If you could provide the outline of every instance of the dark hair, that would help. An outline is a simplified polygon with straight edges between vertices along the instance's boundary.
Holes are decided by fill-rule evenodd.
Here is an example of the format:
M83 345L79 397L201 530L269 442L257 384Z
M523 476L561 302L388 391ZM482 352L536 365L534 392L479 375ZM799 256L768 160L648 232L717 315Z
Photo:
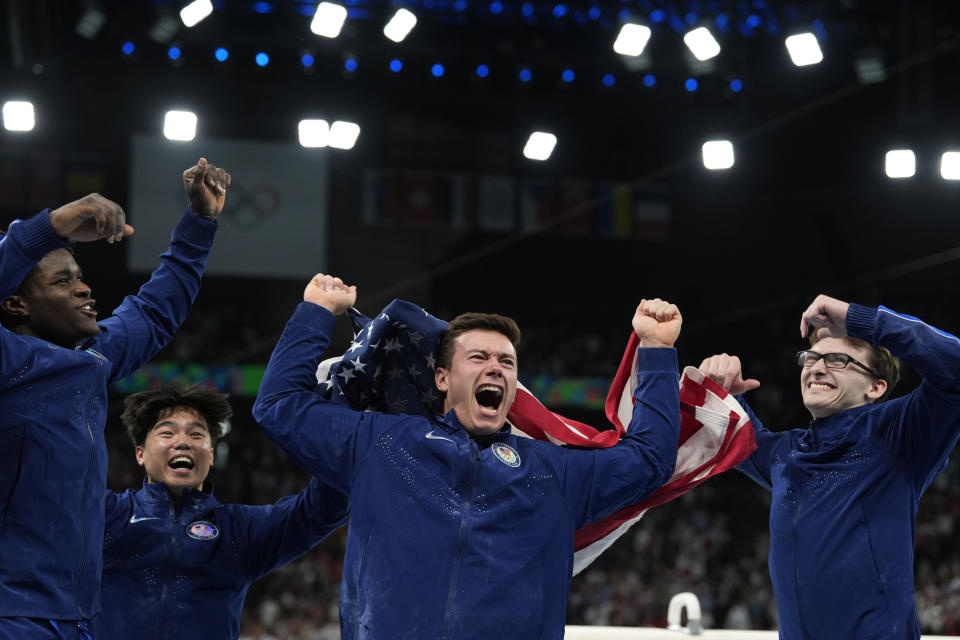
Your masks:
M476 313L464 313L454 318L440 338L438 363L438 367L449 368L451 363L457 337L468 331L476 329L494 331L500 333L509 339L515 349L520 343L521 333L517 323L511 318L498 314Z
M882 402L889 398L900 379L901 364L899 359L892 355L886 347L875 346L864 340L846 335L842 340L848 345L855 348L867 350L869 354L866 363L876 374L879 378L884 380L887 384L885 392L874 402ZM809 340L812 348L819 339L818 331L810 333Z
M127 396L124 401L124 409L121 418L127 432L135 446L143 446L148 433L157 423L164 412L178 408L194 409L205 420L213 445L223 434L223 424L233 413L228 400L228 394L198 383L184 388L178 385L168 385L160 388L141 391Z

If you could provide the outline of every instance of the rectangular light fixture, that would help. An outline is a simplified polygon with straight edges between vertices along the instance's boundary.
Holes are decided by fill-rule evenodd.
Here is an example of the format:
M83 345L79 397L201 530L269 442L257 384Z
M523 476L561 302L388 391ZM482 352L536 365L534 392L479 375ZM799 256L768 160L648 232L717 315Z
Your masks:
M960 152L946 152L942 154L940 168L940 172L943 179L948 180L960 180Z
M320 119L306 119L300 121L298 125L299 141L301 146L309 148L319 148L329 146L330 130L328 121Z
M360 134L360 126L355 123L344 121L334 121L330 128L330 136L329 143L331 147L347 150L353 148Z
M714 140L705 142L702 146L702 155L704 167L710 170L722 170L731 168L734 164L734 149L732 143L727 140Z
M189 28L194 26L211 14L213 10L213 6L210 0L195 0L180 10L180 18L184 25Z
M394 42L398 43L405 39L416 24L417 20L416 15L404 8L400 8L392 17L384 27L383 32L386 37Z
M198 119L195 113L187 111L178 111L172 110L165 113L163 133L165 137L170 140L181 141L190 141L194 139L196 134L196 128Z
M627 56L639 56L643 51L651 36L651 31L648 26L630 23L627 23L622 26L613 46L614 51L619 54Z
M22 101L9 101L3 104L2 113L4 128L10 131L29 131L33 130L35 123L34 108L32 102Z
M318 35L329 38L335 38L339 35L347 16L347 9L340 5L329 2L320 2L317 8L313 19L310 26L311 31Z
M896 179L909 178L915 175L916 165L915 155L913 151L908 149L889 150L885 157L885 172L888 177Z
M785 38L785 45L792 61L797 66L805 66L820 63L823 59L823 54L819 46L818 40L814 34L809 32L795 35Z
M557 142L557 137L552 133L538 131L531 134L524 148L523 153L525 157L532 160L545 161L551 156Z
M685 44L697 60L704 61L720 55L721 47L709 29L705 27L698 27L685 34L683 39Z

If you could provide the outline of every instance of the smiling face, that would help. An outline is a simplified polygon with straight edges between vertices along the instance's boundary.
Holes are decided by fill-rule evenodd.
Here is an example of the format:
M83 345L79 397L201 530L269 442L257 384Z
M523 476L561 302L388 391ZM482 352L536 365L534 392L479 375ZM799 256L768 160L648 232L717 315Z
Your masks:
M210 433L203 417L193 408L176 407L162 411L156 424L147 434L144 445L135 447L137 462L145 469L148 482L161 482L166 484L171 493L178 496L184 489L200 489L212 466L214 454Z
M38 337L66 348L72 348L82 340L95 336L99 333L95 308L96 301L91 298L91 289L83 281L80 269L73 257L67 250L59 249L47 254L38 262L28 281L24 283L22 294L10 296L3 303L4 309L10 315L20 320L13 329L16 333Z
M502 428L516 392L517 380L517 362L516 351L510 340L499 332L482 329L465 331L456 338L449 368L438 366L435 376L437 388L446 394L444 412L454 409L458 419L469 432L476 435L494 433Z
M804 404L815 419L823 418L845 410L869 404L881 397L888 386L884 380L879 379L852 363L841 369L830 369L825 366L823 359L819 359L814 365L801 368L801 391ZM814 349L819 353L845 353L865 364L870 362L870 352L868 348L854 347L842 339L829 337L817 340Z

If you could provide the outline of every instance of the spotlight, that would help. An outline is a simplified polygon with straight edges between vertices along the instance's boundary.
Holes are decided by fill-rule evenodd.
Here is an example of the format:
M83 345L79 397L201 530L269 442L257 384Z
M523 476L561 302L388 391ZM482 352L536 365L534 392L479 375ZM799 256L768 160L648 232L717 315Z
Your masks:
M608 73L603 76L602 81L603 85L607 87L611 87L615 85L616 79L612 73Z
M685 89L689 92L694 92L698 89L699 83L695 78L688 78L684 84Z
M887 176L894 179L909 178L915 174L916 166L915 156L913 151L908 149L900 149L898 150L891 150L886 153L885 160L885 171Z
M315 14L310 26L311 31L318 35L329 38L335 38L339 35L347 16L347 11L345 7L331 2L321 2L318 6Z
M503 3L498 0L494 0L494 1L490 3L489 8L490 13L494 15L498 15L502 13L504 8Z
M258 52L255 56L255 63L260 67L264 67L268 65L270 61L270 58L268 54L264 52Z
M550 157L557 142L556 136L550 133L537 131L531 134L523 150L524 156L532 160L545 161Z
M352 57L349 57L344 60L344 68L346 72L351 73L355 72L358 67L358 63L356 59Z
M688 48L697 60L704 61L720 55L721 47L707 27L698 27L685 34L683 39Z
M431 68L431 73L434 77L439 78L443 76L445 72L445 69L443 65L439 63L435 63Z
M306 119L300 121L298 125L299 141L301 146L310 148L325 147L329 145L330 127L326 120L319 119Z
M148 33L148 37L159 44L165 44L170 42L179 29L179 25L176 19L168 15L164 15L157 19L151 27Z
M805 66L820 63L823 59L823 55L816 37L813 33L808 32L791 36L785 39L785 45L792 61L797 66Z
M854 61L854 66L857 77L861 84L874 84L884 82L887 76L884 62L881 51L874 49L858 52Z
M417 20L416 15L404 8L400 8L392 17L384 27L383 32L386 37L394 42L398 43L404 40L416 24Z
M648 26L630 23L626 23L622 27L613 46L614 51L622 55L635 56L639 56L643 51L651 35L651 31Z
M360 133L360 128L358 124L344 121L335 121L330 128L330 134L329 145L332 147L347 150L353 148Z
M301 65L306 68L309 68L313 66L315 62L315 59L313 55L309 53L305 53L301 55Z
M222 47L218 47L214 52L214 56L216 60L222 62L226 61L229 57L229 53L227 49Z
M488 78L490 71L488 65L484 64L479 64L476 69L476 75L480 78Z
M88 6L84 11L75 26L75 30L78 35L90 40L94 39L99 33L106 21L106 15L100 10L92 6Z
M170 60L174 61L178 60L181 56L182 52L180 48L176 46L171 46L167 51L167 55Z
M122 44L121 50L125 56L129 56L133 54L136 48L133 42L127 41Z
M729 88L735 93L739 93L743 88L743 83L739 78L735 78L730 81Z
M705 142L702 146L702 155L704 167L710 170L719 170L728 169L734 165L734 152L732 143L727 140L714 140Z
M573 82L575 78L575 72L571 69L564 69L561 76L563 82L568 84Z
M195 0L180 10L180 18L184 25L189 28L194 26L211 14L213 10L213 6L210 0Z
M185 111L169 111L165 114L163 132L165 137L170 140L183 141L189 141L193 140L196 134L197 116L193 112Z
M519 71L518 76L521 82L525 83L529 83L532 79L532 71L527 68L523 68Z
M948 180L960 180L960 152L944 152L941 158L940 172L943 179Z
M389 68L392 72L397 73L401 71L403 67L403 62L399 59L392 59L389 64Z
M29 131L33 130L35 123L34 108L31 102L25 101L9 101L3 104L2 112L4 128L10 131Z
M656 82L656 78L654 74L646 74L643 78L643 83L645 87L651 88L655 86Z

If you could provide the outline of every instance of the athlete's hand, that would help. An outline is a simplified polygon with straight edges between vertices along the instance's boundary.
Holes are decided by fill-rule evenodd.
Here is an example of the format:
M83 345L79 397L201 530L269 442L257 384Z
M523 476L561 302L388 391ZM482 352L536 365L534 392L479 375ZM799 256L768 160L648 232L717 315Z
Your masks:
M348 286L338 277L318 273L308 282L303 295L304 301L313 303L323 307L337 315L342 313L355 304L357 292L356 287L352 285Z
M109 243L120 242L124 237L134 234L133 227L125 223L125 211L116 203L96 193L92 193L75 201L62 206L49 213L49 220L55 232L62 237L77 242L87 242L105 238Z

